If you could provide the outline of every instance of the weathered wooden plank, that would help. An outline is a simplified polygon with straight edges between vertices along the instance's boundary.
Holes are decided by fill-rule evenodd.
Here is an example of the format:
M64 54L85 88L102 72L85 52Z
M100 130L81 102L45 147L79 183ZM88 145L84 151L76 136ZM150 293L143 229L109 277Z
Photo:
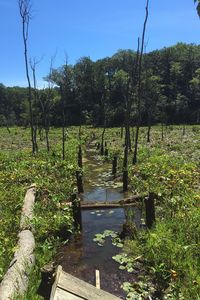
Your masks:
M131 206L135 206L138 204L136 203L116 203L108 202L110 203L98 202L94 203L90 202L92 203L81 203L81 209L101 209L106 208L104 209L108 208L106 209L113 208L117 208Z
M54 283L52 287L51 293L50 300L57 299L55 298L57 286L61 272L62 272L62 267L59 265L57 269L56 277Z
M121 299L113 295L102 290L98 289L90 284L83 281L63 271L61 266L59 266L56 278L56 280L53 286L50 300L75 299L96 300L102 299L107 300L118 300ZM61 298L61 295L65 295L65 298ZM69 294L71 298L67 298L69 297ZM60 298L57 297L59 296ZM74 297L79 297L77 298Z
M145 194L142 194L138 195L133 195L129 197L116 201L103 201L99 202L95 201L81 201L81 209L85 209L102 208L114 208L121 207L138 205L146 196Z
M96 270L95 272L96 284L96 288L99 289L100 289L100 274L99 270Z
M69 293L64 290L59 288L58 286L57 288L53 299L56 300L79 300L83 299L85 300L85 298L80 297L76 295Z

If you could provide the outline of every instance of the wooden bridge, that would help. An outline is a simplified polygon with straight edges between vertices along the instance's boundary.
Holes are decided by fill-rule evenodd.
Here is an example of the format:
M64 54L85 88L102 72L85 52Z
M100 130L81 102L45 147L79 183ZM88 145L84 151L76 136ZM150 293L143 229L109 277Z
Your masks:
M78 300L82 299L87 300L119 300L121 299L111 294L100 289L99 278L96 280L98 288L93 286L92 285L81 280L63 271L61 266L58 266L57 271L56 277L51 293L50 300Z

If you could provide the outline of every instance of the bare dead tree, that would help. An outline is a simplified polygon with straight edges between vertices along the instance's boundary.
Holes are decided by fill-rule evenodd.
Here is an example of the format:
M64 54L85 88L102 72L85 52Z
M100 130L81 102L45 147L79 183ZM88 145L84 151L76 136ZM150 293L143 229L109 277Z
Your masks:
M65 99L65 93L64 89L66 82L65 84L65 79L67 79L68 73L68 58L66 52L65 55L65 64L63 72L63 77L60 84L61 101L62 113L62 159L65 160L65 143L66 139L65 130L66 123L65 102L64 97Z
M123 162L123 192L126 192L128 189L128 150L130 146L130 118L132 102L131 100L130 90L131 78L129 77L127 82L125 100L125 109L126 107L125 114L126 118L125 123L125 143Z
M138 141L139 135L139 131L141 120L141 106L142 96L141 81L142 65L142 61L144 49L144 45L146 28L149 12L149 0L147 0L146 3L146 13L143 28L142 38L141 43L141 47L139 55L138 64L138 79L137 98L137 124L136 129L135 140L134 151L133 164L136 164L137 160Z
M45 79L48 84L45 95L45 99L40 98L40 102L42 110L43 116L43 124L45 131L46 146L48 153L50 150L49 134L50 124L50 111L52 107L53 101L53 86L54 84L52 79L53 65L54 61L56 57L56 53L51 57L50 64L49 74Z
M36 75L36 69L37 63L38 65L41 60L36 60L35 57L32 61L30 58L30 66L32 71L33 81L33 97L34 103L33 103L35 107L35 113L33 113L34 122L33 127L33 134L35 147L35 151L38 152L37 136L38 122L38 117L39 113L38 108L38 104L39 100L37 88Z
M138 65L139 49L139 40L138 38L138 43L136 59L134 65L132 69L131 76L129 76L126 87L126 94L124 95L125 99L125 126L124 124L125 130L125 138L124 145L125 143L123 162L123 190L125 193L128 189L128 154L129 156L128 149L131 151L131 147L130 128L130 123L133 100L134 97L132 89L134 85L137 81L137 77L136 77Z
M31 17L31 4L30 0L18 0L19 11L22 21L22 31L24 47L24 55L25 61L26 75L28 83L28 95L29 109L30 119L31 133L32 149L32 153L35 154L36 150L36 146L34 136L34 127L33 116L32 103L32 99L31 84L29 72L28 55L28 51L27 46L29 30L29 24Z

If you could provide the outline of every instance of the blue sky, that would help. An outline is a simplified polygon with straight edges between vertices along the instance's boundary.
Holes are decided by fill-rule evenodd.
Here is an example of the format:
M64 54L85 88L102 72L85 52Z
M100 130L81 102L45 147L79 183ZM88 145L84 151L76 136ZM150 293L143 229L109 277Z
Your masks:
M37 76L38 86L42 87L45 83L41 80L48 72L50 59L56 53L56 58L54 62L54 67L59 67L65 62L65 52L68 56L68 62L74 64L80 57L89 56L93 60L113 55L118 49L136 49L137 45L137 37L141 35L145 11L145 6L146 0L32 0L32 11L33 16L30 23L29 38L29 55L38 59L43 58L37 68ZM150 0L150 8L146 39L148 42L147 51L158 49L181 42L200 44L200 21L196 12L193 0ZM22 34L21 29L21 20L19 15L18 4L17 0L0 0L0 36L1 40L0 55L0 81L7 86L13 86L15 85L26 86L25 67L24 63Z

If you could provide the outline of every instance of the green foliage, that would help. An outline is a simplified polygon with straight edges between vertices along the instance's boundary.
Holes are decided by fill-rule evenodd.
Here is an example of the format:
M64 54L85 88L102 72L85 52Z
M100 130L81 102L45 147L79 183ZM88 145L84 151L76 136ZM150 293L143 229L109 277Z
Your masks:
M132 122L136 122L137 108L136 92L137 86L137 76L133 73L136 63L136 52L129 50L120 50L111 57L101 59L95 62L88 57L83 57L74 65L64 65L52 70L45 78L48 82L49 88L37 91L38 98L37 105L33 104L33 114L37 116L39 126L47 127L52 126L62 126L62 111L64 107L66 114L66 119L67 125L91 124L97 126L107 124L107 126L121 126L125 121L125 111L127 98L131 99L132 110L131 114ZM179 43L176 45L149 53L144 54L142 79L141 110L141 118L142 124L154 123L198 123L199 119L198 115L200 110L199 100L198 70L200 67L200 45ZM27 89L18 87L6 87L0 84L0 125L4 126L19 125L28 126L29 122L28 111ZM198 0L198 9L200 8L200 4Z
M123 246L122 240L119 238L118 233L111 230L106 230L102 233L100 233L96 234L94 239L92 240L95 242L100 246L103 246L105 242L105 239L109 237L111 237L112 243L113 245L117 247L122 248Z
M126 300L139 300L148 299L155 291L155 289L151 283L147 283L143 281L138 281L140 282L134 282L136 283L132 284L128 282L124 282L121 287L123 288L123 289L127 294Z
M0 247L0 280L1 280L11 260L16 249L17 241L17 234L19 230L19 223L23 201L27 189L34 181L37 186L37 192L34 212L34 216L32 220L36 242L36 266L31 275L31 280L28 292L24 299L37 299L37 290L41 279L40 272L40 268L45 264L52 260L58 246L62 244L63 237L66 241L67 236L74 230L73 225L73 221L71 209L68 204L70 200L70 196L74 189L75 185L75 172L77 168L77 149L78 141L76 140L77 130L71 129L68 135L68 146L66 150L66 161L61 160L61 145L57 142L60 134L58 130L51 132L52 146L52 152L48 153L42 149L36 156L32 156L28 136L29 132L23 130L18 128L12 128L10 134L1 127L0 144L0 224L1 228L0 239L0 244L4 247ZM40 149L46 146L41 142Z
M112 257L113 259L114 260L120 264L120 265L119 269L124 270L126 270L131 273L132 271L133 273L134 267L133 269L134 263L135 261L133 257L129 256L125 253L120 253L122 254L117 254L117 255Z
M199 258L200 238L199 189L200 183L199 172L200 158L199 126L186 126L184 136L182 132L182 127L173 125L164 127L164 141L161 141L161 126L152 127L152 135L151 142L146 145L146 136L147 128L141 128L139 141L138 164L133 167L131 153L129 164L130 189L131 193L143 193L154 192L156 196L156 225L151 231L139 230L135 239L126 241L123 249L124 253L114 257L120 264L120 268L131 272L139 265L145 273L145 277L134 284L130 282L123 285L128 294L127 299L144 299L149 296L154 297L154 290L159 293L158 299L175 299L195 300L200 298L200 262ZM68 128L67 135L66 161L61 161L61 146L59 142L62 134L59 130L49 131L53 146L49 155L43 150L45 146L42 140L40 146L41 151L34 157L30 155L31 151L28 131L12 127L10 135L6 129L1 127L0 144L0 224L1 228L0 244L4 246L0 248L0 273L2 278L15 250L21 207L26 189L34 180L38 187L37 201L35 208L35 216L32 222L35 228L37 245L37 265L32 274L32 279L27 296L23 299L37 299L36 291L40 281L40 267L51 260L61 242L60 230L69 233L73 230L71 212L67 203L74 188L74 174L77 168L77 128ZM119 176L122 169L123 141L120 136L120 128L108 128L105 133L110 159L117 153ZM111 237L112 243L122 248L122 243L117 234L111 231L106 231L95 236L95 242L102 246L107 238ZM84 143L94 138L98 141L101 137L102 129L91 129L87 127L82 133L82 142ZM98 167L97 173L102 171L101 166ZM113 181L113 186L119 183Z
M154 281L156 290L160 291L161 295L161 299L199 299L200 293L199 285L200 263L199 257L200 237L199 190L199 163L197 159L199 155L199 127L187 127L188 134L183 140L177 135L178 128L174 126L172 130L168 128L166 141L162 145L158 145L153 141L151 146L141 146L139 156L139 164L131 168L131 184L135 191L139 193L146 191L150 192L154 192L157 197L155 201L156 207L156 226L150 231L138 233L138 240L134 242L134 250L138 246L149 274Z

